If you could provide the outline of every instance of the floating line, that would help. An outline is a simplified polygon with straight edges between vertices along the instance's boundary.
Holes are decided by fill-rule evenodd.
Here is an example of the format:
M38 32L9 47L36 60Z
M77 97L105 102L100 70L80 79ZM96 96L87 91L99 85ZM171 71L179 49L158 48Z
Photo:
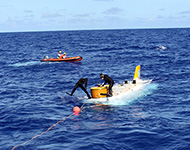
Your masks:
M35 139L38 137L39 137L51 130L52 128L56 126L60 123L65 121L67 119L73 116L75 114L73 113L67 117L65 117L61 120L54 124L50 127L44 132L43 132L40 134L33 137L29 140L19 145L13 147L11 150L14 150L19 147L22 146ZM85 109L84 104L85 106L85 102L80 108L82 110L84 110Z

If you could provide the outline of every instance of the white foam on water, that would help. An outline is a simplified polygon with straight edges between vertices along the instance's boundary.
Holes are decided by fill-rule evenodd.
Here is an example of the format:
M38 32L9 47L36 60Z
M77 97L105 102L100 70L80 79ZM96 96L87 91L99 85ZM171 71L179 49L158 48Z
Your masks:
M44 62L36 61L28 61L30 62L17 63L9 65L9 66L18 67L27 66L40 65L44 64ZM46 62L45 61L45 63L46 63Z

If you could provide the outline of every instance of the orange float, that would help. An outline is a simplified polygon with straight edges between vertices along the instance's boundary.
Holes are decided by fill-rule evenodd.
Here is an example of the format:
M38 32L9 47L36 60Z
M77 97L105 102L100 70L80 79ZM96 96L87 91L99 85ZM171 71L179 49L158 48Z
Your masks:
M46 57L40 61L44 62L62 62L63 61L68 62L81 61L83 58L81 56L77 56L75 57L68 57L63 59L59 58L50 58Z

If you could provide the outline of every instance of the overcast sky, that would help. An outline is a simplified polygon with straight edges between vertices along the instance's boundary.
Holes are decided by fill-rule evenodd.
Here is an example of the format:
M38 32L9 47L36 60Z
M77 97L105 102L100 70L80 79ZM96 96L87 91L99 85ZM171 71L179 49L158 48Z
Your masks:
M143 28L165 28L190 27L190 0L0 0L0 32L37 31L71 30L101 29L120 29Z

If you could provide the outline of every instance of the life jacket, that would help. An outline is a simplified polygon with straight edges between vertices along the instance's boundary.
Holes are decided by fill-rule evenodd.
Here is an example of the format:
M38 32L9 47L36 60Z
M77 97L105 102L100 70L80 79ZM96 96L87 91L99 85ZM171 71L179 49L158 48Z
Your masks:
M61 53L58 53L58 58L62 57L61 56Z
M65 54L64 54L59 57L62 59L66 58Z

